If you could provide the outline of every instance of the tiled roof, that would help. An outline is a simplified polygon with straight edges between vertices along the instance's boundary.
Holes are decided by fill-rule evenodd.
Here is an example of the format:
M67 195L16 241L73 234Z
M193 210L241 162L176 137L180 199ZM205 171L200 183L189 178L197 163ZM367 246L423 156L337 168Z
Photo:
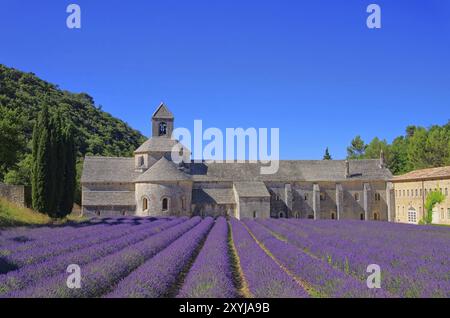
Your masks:
M431 168L412 171L408 173L401 175L393 177L392 179L394 182L399 181L417 180L434 179L450 178L450 166L445 166L443 167Z
M380 168L379 160L353 160L349 161L350 174L349 179L345 177L345 160L279 160L279 170L274 174L265 175L260 173L261 163L225 163L190 163L191 172L194 181L281 181L332 181L361 180L389 180L392 176L391 172L386 168Z
M248 181L250 182L236 182L235 181L234 186L239 197L270 197L270 195L264 183L262 182Z
M136 153L157 152L171 152L174 150L174 146L180 143L179 142L178 140L171 139L167 137L153 137L151 138L150 138L141 145L135 152ZM183 146L183 148L187 148Z
M178 166L174 163L168 160L163 156L159 161L154 164L146 171L135 179L135 182L139 183L146 182L152 182L177 181L190 180L190 176L186 174L182 171L178 169Z
M136 206L135 197L135 191L84 191L82 194L82 205L85 206Z
M173 119L174 117L174 116L164 103L161 103L154 113L152 117L152 118L165 119Z
M193 189L192 196L192 203L195 204L235 204L234 196L231 188L204 188L200 189Z
M132 183L135 178L139 175L139 172L135 172L135 163L134 158L106 157L98 157L86 156L83 165L83 173L81 179L81 183L101 183L105 182L116 183Z

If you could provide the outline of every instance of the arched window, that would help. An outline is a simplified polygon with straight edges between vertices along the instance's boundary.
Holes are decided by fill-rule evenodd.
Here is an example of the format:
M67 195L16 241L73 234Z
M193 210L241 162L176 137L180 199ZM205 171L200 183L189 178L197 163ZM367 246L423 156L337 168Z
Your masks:
M335 214L333 211L331 214L331 219L334 220L336 219Z
M379 220L378 213L374 213L374 220Z
M257 215L256 211L253 211L253 218L256 218L257 216Z
M142 208L144 212L145 211L148 210L148 199L144 197L143 200Z
M163 211L167 211L169 208L169 202L168 198L163 198L162 201L162 209Z
M159 125L159 136L163 136L167 134L167 124L165 122L161 122Z
M284 212L279 212L279 218L284 218L285 216Z
M359 193L355 193L354 196L355 200L358 201L359 201L360 198Z
M364 220L364 215L362 212L360 215L360 220Z

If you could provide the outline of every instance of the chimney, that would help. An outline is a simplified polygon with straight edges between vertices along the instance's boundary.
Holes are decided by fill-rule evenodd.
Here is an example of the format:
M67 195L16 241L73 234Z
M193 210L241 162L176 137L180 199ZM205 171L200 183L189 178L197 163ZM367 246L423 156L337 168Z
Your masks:
M385 159L384 152L382 149L380 152L380 167L381 169L385 168Z
M345 162L345 178L349 178L350 176L349 162L347 159Z

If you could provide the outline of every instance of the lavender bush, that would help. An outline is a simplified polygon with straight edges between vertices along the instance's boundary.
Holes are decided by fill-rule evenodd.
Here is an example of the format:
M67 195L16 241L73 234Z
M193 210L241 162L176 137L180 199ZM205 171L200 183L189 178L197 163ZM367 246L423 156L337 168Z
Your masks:
M307 293L299 284L276 264L273 259L262 250L248 232L242 223L235 219L231 219L232 234L234 243L236 248L244 278L248 285L249 290L252 296L259 298L303 297L308 297Z
M178 239L165 249L154 257L145 263L130 275L120 282L116 289L107 297L122 298L128 297L131 298L154 298L168 296L170 289L176 287L174 285L182 270L188 263L196 248L207 234L211 227L213 222L213 218L207 218L194 228Z
M237 296L233 284L230 260L228 250L228 226L224 217L219 217L216 221L202 249L185 279L183 286L177 297L188 298L233 298Z

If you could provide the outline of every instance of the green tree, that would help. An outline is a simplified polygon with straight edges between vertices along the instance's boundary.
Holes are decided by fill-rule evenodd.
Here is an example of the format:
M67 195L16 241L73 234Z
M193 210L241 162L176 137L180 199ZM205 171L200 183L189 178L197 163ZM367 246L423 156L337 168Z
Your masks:
M49 119L49 113L48 106L44 105L36 123L33 134L33 149L32 154L33 158L32 177L32 206L37 211L53 216L54 212L52 209L54 201L52 183L51 150L51 135Z
M428 193L425 203L425 206L426 214L424 222L427 224L431 224L432 222L432 218L433 208L434 208L436 204L438 204L442 203L445 199L445 195L439 190L435 190Z
M390 159L388 165L388 167L394 175L403 174L410 171L410 164L408 158L408 141L403 135L394 139L390 148Z
M17 112L0 106L0 143L1 147L0 156L0 181L2 180L7 171L17 165L22 150L25 146L25 142L21 130L21 120Z
M62 193L60 194L59 211L61 217L65 216L71 213L73 208L76 186L76 152L74 140L74 130L72 126L68 125L64 130L62 135L63 139L63 150L64 154L60 157L63 158L62 173L62 179L64 180L64 184Z
M350 159L360 159L364 158L365 154L365 149L366 151L367 146L359 135L358 135L351 141L351 145L347 148L347 158Z
M376 159L380 158L380 154L383 150L385 157L386 162L389 166L390 158L390 147L386 140L381 140L377 137L376 137L372 139L372 140L366 147L364 157L366 159Z
M31 154L27 154L24 159L20 161L14 169L10 169L6 174L4 178L4 182L8 184L18 185L22 185L31 186L31 173L33 162L33 158Z
M427 157L427 142L428 134L426 129L420 127L415 129L414 135L408 138L408 156L409 166L412 170L425 168L430 167L430 163Z
M328 146L325 151L325 153L323 157L323 160L332 160L332 158L329 152Z

